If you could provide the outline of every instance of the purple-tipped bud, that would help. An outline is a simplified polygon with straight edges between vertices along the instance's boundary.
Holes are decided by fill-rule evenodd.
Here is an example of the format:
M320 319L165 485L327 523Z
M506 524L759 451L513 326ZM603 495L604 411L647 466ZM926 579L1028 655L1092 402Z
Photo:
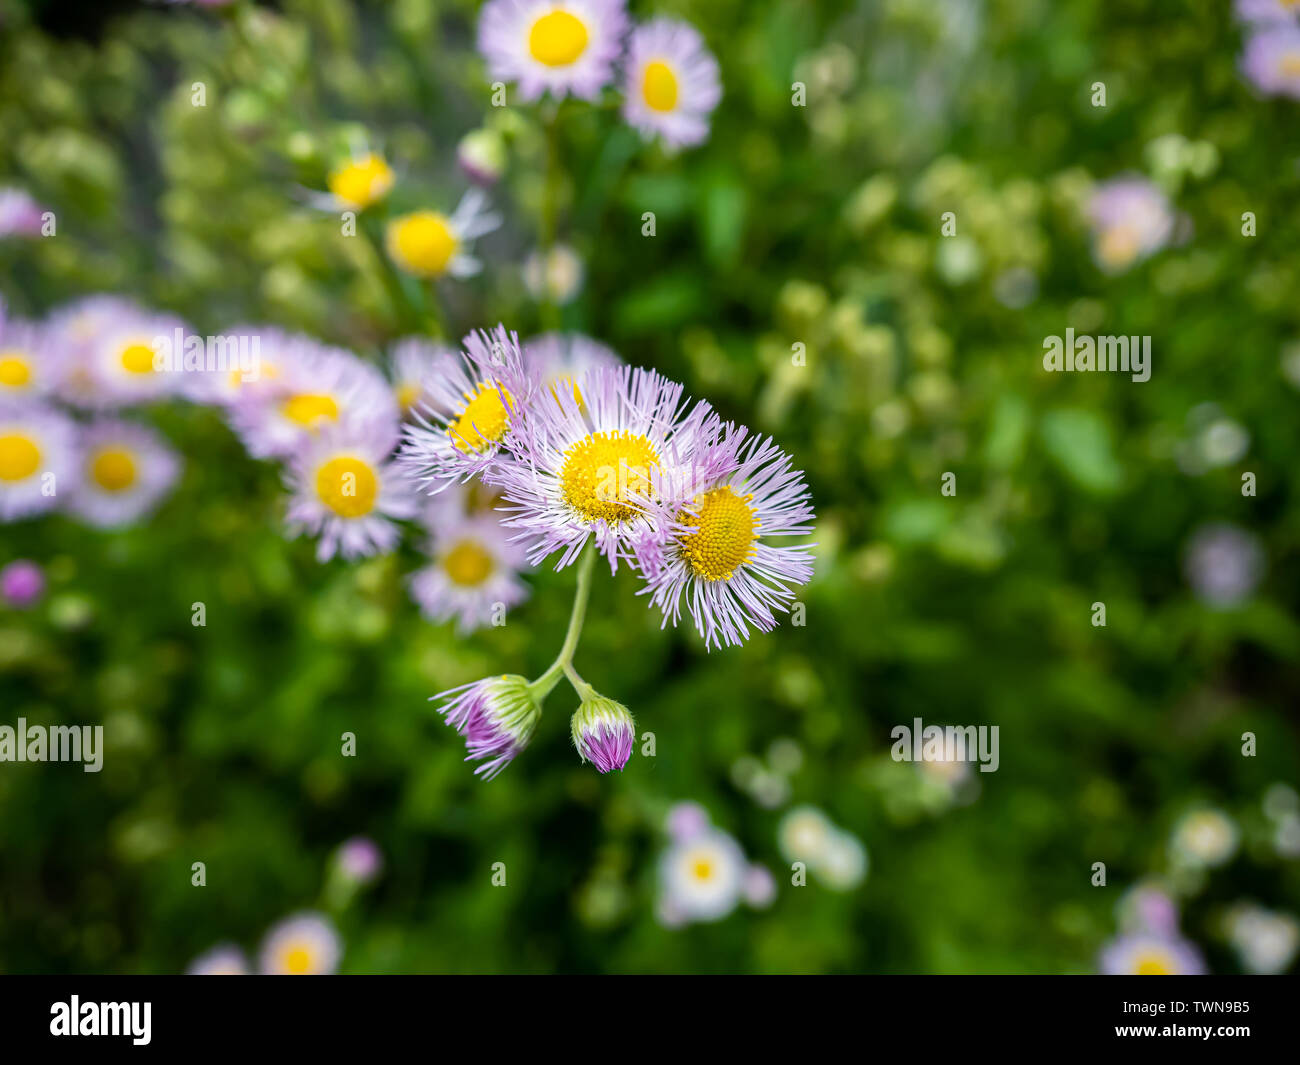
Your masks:
M582 759L592 763L602 775L616 769L621 770L629 760L634 740L634 724L632 716L624 705L598 695L593 695L582 703L571 719L571 730L574 743Z
M35 604L42 596L45 586L43 571L36 563L26 560L17 560L0 571L0 594L9 605L24 608Z
M446 701L439 709L449 724L465 738L468 751L467 760L480 760L484 763L474 771L490 780L509 764L529 743L541 714L541 708L525 678L517 675L502 675L481 680L443 693L432 698Z
M493 130L479 129L469 133L462 138L457 149L457 162L470 180L481 186L490 186L499 179L506 166L506 150L503 138Z
M349 839L341 844L336 854L336 863L340 873L348 880L357 884L366 884L376 879L383 868L383 857L376 843L368 837L358 836Z

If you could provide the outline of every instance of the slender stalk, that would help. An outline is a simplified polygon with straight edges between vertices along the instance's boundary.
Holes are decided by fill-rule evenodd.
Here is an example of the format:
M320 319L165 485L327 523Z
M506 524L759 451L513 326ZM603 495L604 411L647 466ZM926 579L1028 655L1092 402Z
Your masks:
M556 242L558 225L558 206L561 171L559 153L559 125L560 105L556 104L544 119L546 147L546 172L542 208L540 239L540 255L542 266L542 289L541 316L543 328L548 331L556 331L560 326L560 314L550 284L550 258Z
M584 689L591 690L572 668L572 659L578 645L584 623L590 588L590 582L596 556L594 545L589 545L584 551L577 565L577 581L574 600L567 632L560 651L552 665L530 685L533 694L539 701L545 698L556 685L562 675L567 676L581 697L585 697Z

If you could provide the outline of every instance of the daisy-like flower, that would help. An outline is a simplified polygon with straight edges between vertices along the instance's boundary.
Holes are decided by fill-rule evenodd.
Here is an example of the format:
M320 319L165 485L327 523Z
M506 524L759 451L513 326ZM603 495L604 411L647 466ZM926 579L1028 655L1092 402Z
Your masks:
M866 876L868 865L868 855L861 841L855 835L842 829L836 829L830 834L827 845L814 869L820 880L833 891L848 891L858 886Z
M597 366L618 367L623 362L614 351L605 345L580 333L546 333L528 340L523 346L524 361L539 376L541 388L550 390L555 393L564 388L574 391L581 405L581 395L577 391L577 380L590 369Z
M1225 523L1209 523L1198 528L1190 538L1184 553L1184 572L1197 597L1212 608L1225 609L1235 607L1251 596L1259 585L1266 568L1265 555L1258 539L1252 534L1236 526Z
M492 623L496 612L509 609L529 598L528 586L518 578L524 562L522 549L512 541L491 513L465 517L448 516L435 521L428 550L432 562L413 574L410 580L411 595L425 617L436 624L455 619L458 633L464 635Z
M50 392L58 382L61 363L58 347L47 340L48 330L39 325L8 316L4 300L0 297L0 405L12 401L25 401Z
M1205 973L1204 961L1194 945L1176 936L1160 936L1147 933L1118 936L1104 948L1099 958L1099 967L1103 975L1201 975Z
M331 921L323 915L315 912L303 912L286 918L270 930L262 945L259 955L259 969L262 974L277 975L326 975L336 973L343 945Z
M455 482L475 477L497 462L502 443L512 419L529 400L534 385L526 371L516 335L499 325L493 332L478 331L465 336L461 353L449 355L437 362L425 380L425 396L421 409L415 412L415 424L404 427L405 442L401 460L431 494Z
M557 97L570 95L593 101L613 79L613 67L620 54L627 21L625 0L491 0L483 6L478 29L478 46L493 80L518 83L521 100L528 103L548 92Z
M662 492L646 506L651 519L638 542L638 557L647 582L641 592L676 626L683 599L707 647L741 644L749 635L749 625L764 633L775 627L774 610L784 611L794 594L789 586L806 583L812 576L813 563L809 547L774 544L772 538L809 534L813 513L803 475L771 440L748 435L746 428L729 426L726 432L697 456L698 474L688 496Z
M583 262L572 248L563 244L556 244L547 251L535 250L528 255L522 267L522 276L526 289L538 301L550 300L560 307L572 302L581 290L585 275Z
M389 375L396 402L403 418L412 417L423 405L426 399L426 381L437 365L455 352L446 346L418 337L409 337L396 342L389 354Z
M385 198L394 185L394 174L386 160L379 153L365 152L348 159L329 172L326 181L334 207L359 211L371 206Z
M1291 914L1271 911L1251 903L1243 903L1233 907L1226 917L1226 928L1230 942L1236 951L1244 969L1252 974L1271 975L1281 973L1290 967L1300 946L1300 922Z
M242 950L232 944L218 944L193 960L186 970L186 975L250 975L250 969L248 961Z
M670 846L660 858L659 879L662 898L661 909L676 923L717 921L731 913L743 898L750 866L734 837L712 826Z
M212 404L229 408L267 398L278 387L277 383L291 364L296 351L313 351L319 348L318 343L307 336L290 333L278 327L266 325L240 324L227 331L222 338L227 350L226 369L185 373L187 397L196 402Z
M398 216L388 223L385 232L385 245L390 258L402 271L421 278L439 278L447 275L460 279L480 273L482 263L467 251L474 240L500 227L501 216L490 211L486 194L477 188L465 192L455 211L449 216L434 210L421 210Z
M1300 26L1293 21L1262 24L1247 39L1241 59L1243 73L1256 89L1267 96L1286 96L1300 100Z
M1178 926L1178 905L1170 894L1155 884L1143 883L1127 890L1116 905L1121 928L1129 932L1144 932L1167 937L1176 934Z
M835 826L820 809L812 806L801 806L790 810L783 818L778 828L778 844L782 853L788 861L801 861L811 866L819 864L831 847L833 835L837 830Z
M660 136L669 147L676 148L696 145L706 140L709 132L709 117L721 99L722 91L718 64L696 29L688 23L670 18L656 18L634 30L629 39L625 70L623 115L626 121L648 138Z
M486 779L493 779L529 744L541 715L541 709L525 678L517 675L503 675L487 678L443 692L431 698L442 701L439 711L449 725L465 738L468 753L466 759L482 761L474 772Z
M710 818L704 807L693 801L683 801L674 804L669 810L665 823L665 829L672 840L681 843L702 832L710 827Z
M19 559L8 564L0 572L0 597L6 605L24 610L36 604L42 596L46 585L44 573L39 565L29 560Z
M1168 244L1175 226L1175 216L1167 197L1156 185L1142 177L1124 176L1104 182L1097 186L1088 207L1088 214L1093 230L1094 255L1099 266L1108 273L1118 273L1153 254Z
M75 449L75 426L65 415L38 405L11 409L0 408L0 522L5 522L52 509L68 491L73 473Z
M291 534L306 532L318 539L317 558L323 563L338 554L347 559L392 552L402 536L394 521L413 518L419 510L419 498L404 472L388 459L394 436L388 427L355 423L322 429L319 435L301 445L301 451L292 461L285 480L292 497L285 518Z
M616 570L619 558L630 559L635 543L653 529L646 516L646 501L653 501L658 485L681 483L697 454L716 438L721 424L707 403L701 401L688 411L682 386L641 368L596 366L581 375L574 390L548 391L511 429L506 441L516 461L493 469L488 479L501 487L506 500L504 524L518 529L529 544L529 563L536 564L554 552L561 552L556 569L570 565L590 539Z
M101 419L86 427L80 434L75 482L68 496L68 509L87 523L102 528L122 527L140 519L155 508L175 483L181 466L176 455L157 433L141 425L110 419Z
M231 422L254 458L290 456L327 426L362 427L374 445L391 447L398 434L398 409L391 390L381 371L347 351L322 345L300 336L273 354L273 376L254 390L242 393L231 411Z
M623 769L630 757L635 736L633 717L624 705L593 693L582 701L571 719L571 736L582 760L590 763L602 774Z
M1192 811L1182 817L1174 827L1170 841L1170 853L1177 864L1199 868L1223 866L1236 852L1239 841L1239 832L1235 823L1223 812L1209 807Z
M0 238L11 237L21 237L34 238L42 235L43 216L45 209L24 190L16 187L1 187L0 192Z

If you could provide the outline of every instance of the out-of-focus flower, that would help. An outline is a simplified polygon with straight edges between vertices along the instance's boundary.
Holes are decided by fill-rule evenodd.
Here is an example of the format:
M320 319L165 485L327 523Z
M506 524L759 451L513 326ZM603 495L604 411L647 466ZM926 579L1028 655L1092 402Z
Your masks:
M595 366L618 366L623 362L614 351L605 345L580 333L550 333L537 336L525 342L522 349L525 363L539 375L541 387L551 389L554 394L565 388L574 393L581 405L583 399L577 391L577 380L589 369Z
M1236 853L1240 833L1233 821L1221 811L1210 807L1189 812L1177 822L1171 834L1170 845L1171 855L1176 864L1198 868L1220 867Z
M247 975L251 973L249 963L243 951L233 944L219 944L194 959L186 969L186 975Z
M420 507L414 487L396 464L388 460L394 437L386 425L377 430L357 423L323 429L318 436L302 444L300 453L293 460L285 480L292 498L285 518L292 534L304 531L318 538L317 558L324 563L337 554L348 559L389 552L397 546L401 533L393 521L414 518Z
M259 955L259 969L262 974L279 975L324 975L336 973L341 955L342 943L331 921L323 915L315 912L302 912L285 919L271 929L263 943Z
M1133 176L1122 176L1100 183L1095 189L1088 207L1088 213L1093 232L1093 251L1098 264L1105 272L1118 273L1148 257L1167 245L1174 231L1175 217L1167 197L1156 185L1144 178Z
M1242 903L1233 907L1227 915L1226 926L1229 939L1237 953L1243 968L1253 974L1270 975L1282 973L1290 967L1300 947L1300 922L1291 914L1272 911L1250 903Z
M684 921L710 922L719 920L731 913L741 900L749 867L741 848L729 834L711 826L683 841L672 843L660 859L659 876L662 897L668 902L670 910Z
M1295 0L1236 0L1236 15L1244 22L1295 22L1300 9L1300 4Z
M866 849L857 837L843 830L836 830L831 835L819 861L813 869L825 885L835 891L848 891L858 886L867 875L868 861Z
M8 564L0 572L0 595L8 606L19 608L27 608L39 602L45 590L45 579L44 572L38 564L29 560L19 559Z
M0 239L8 237L38 237L42 236L43 215L46 209L39 204L23 189L11 187L0 187Z
M778 828L778 846L787 861L804 863L827 887L837 891L847 891L859 885L866 876L869 864L866 848L855 835L837 826L820 810L812 806L804 805L792 809L784 816Z
M383 157L372 151L347 160L330 172L326 180L335 206L346 209L363 210L384 199L392 188L394 183L393 171Z
M1244 75L1258 91L1268 96L1284 96L1300 100L1300 26L1293 21L1271 23L1258 26L1246 40L1240 64Z
M143 426L113 419L100 419L83 428L79 438L77 472L68 495L68 509L89 524L104 528L114 528L131 524L151 512L168 493L177 479L181 464L176 454L158 434Z
M656 18L636 28L629 37L624 79L624 119L648 138L659 135L670 148L686 147L701 143L709 137L709 117L721 98L722 90L718 64L696 29L688 23L671 18Z
M1144 883L1133 886L1122 896L1117 905L1120 926L1123 931L1130 933L1147 933L1161 937L1170 937L1176 935L1178 928L1178 905L1170 894L1156 885Z
M481 262L468 252L474 240L498 228L502 218L489 210L486 196L480 189L472 189L465 193L455 211L449 216L433 210L421 210L396 217L388 223L385 233L385 243L389 256L401 270L420 278L469 277L481 272Z
M707 811L698 803L687 801L675 803L670 809L665 822L665 830L673 841L681 843L706 830L710 823Z
M1099 968L1103 975L1201 975L1205 973L1204 962L1194 944L1176 936L1158 936L1147 933L1121 935L1106 945L1099 958Z
M571 718L571 735L576 749L584 762L589 762L602 774L623 769L630 757L635 736L633 718L627 708L615 701L591 692L582 702Z
M380 874L383 868L383 855L374 840L364 836L356 836L345 841L338 849L334 858L334 866L347 881L357 884L367 884L373 882Z
M0 522L6 522L51 509L60 502L70 486L75 460L75 427L67 417L51 409L38 405L8 410L0 409Z
M493 185L501 176L505 169L507 157L504 138L496 130L478 129L466 134L457 145L457 161L462 170L471 181L483 186Z
M49 393L57 385L63 361L59 347L49 342L47 329L39 325L8 316L4 300L0 297L0 404L23 401Z
M427 380L439 362L455 354L454 350L443 345L417 337L409 337L396 342L390 351L389 360L389 374L397 404L404 418L414 415L420 408L426 398Z
M549 251L535 250L528 255L523 265L522 274L526 289L538 301L548 300L560 306L568 304L580 293L586 273L582 260L572 248L563 244L555 244Z
M1187 580L1198 597L1207 604L1217 609L1237 606L1252 595L1260 582L1265 568L1264 552L1255 536L1235 526L1224 523L1211 523L1198 528L1189 541L1184 554L1184 569Z
M514 543L491 514L464 516L438 514L430 523L431 535L428 552L432 562L416 572L410 579L411 594L424 616L436 624L455 619L458 633L463 635L494 622L498 613L506 611L529 598L528 586L518 577L524 563L522 547Z
M764 909L771 905L776 895L776 882L772 874L766 867L754 864L746 870L742 890L746 904L755 909Z
M468 754L465 760L483 761L474 773L490 780L501 772L530 742L541 715L541 708L526 679L517 675L502 675L487 678L443 692L432 698L443 702L438 709L449 725L465 738Z
M614 65L620 54L627 23L625 0L490 0L482 9L478 29L478 48L487 63L491 79L518 83L520 96L524 102L534 101L548 92L557 97L570 95L594 101L602 89L612 81Z

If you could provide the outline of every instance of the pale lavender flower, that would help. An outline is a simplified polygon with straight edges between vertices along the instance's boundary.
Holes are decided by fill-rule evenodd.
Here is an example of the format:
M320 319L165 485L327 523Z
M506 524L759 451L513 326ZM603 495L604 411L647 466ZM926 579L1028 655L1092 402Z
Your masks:
M525 563L523 549L512 541L491 513L459 516L454 513L435 512L430 522L431 536L427 551L432 562L412 575L410 582L411 595L425 617L436 624L455 619L458 634L465 635L496 620L498 614L528 599L529 588L518 576Z
M489 780L501 772L530 742L541 715L541 708L525 678L517 675L501 675L487 678L440 693L432 698L443 702L438 709L449 725L465 738L468 753L465 761L476 760L483 762L474 772Z
M39 204L24 189L13 187L0 187L0 239L7 237L18 237L33 238L42 236L43 215L46 209Z
M338 870L348 881L358 884L367 884L373 882L380 874L383 868L383 856L377 844L369 837L357 836L345 841L339 848L335 856L335 863Z
M671 148L692 146L706 141L709 131L709 117L721 99L722 91L718 64L696 29L688 23L671 18L657 18L634 29L629 39L625 64L623 117L649 139L658 135Z
M1251 596L1261 580L1265 567L1264 552L1255 536L1235 526L1225 523L1211 523L1196 529L1186 548L1184 558L1184 573L1197 596L1209 606L1221 609L1235 607Z
M750 866L745 874L742 891L746 904L755 909L767 909L776 898L776 881L772 874L766 867L756 864Z
M427 400L427 381L439 365L449 357L455 357L455 351L443 344L417 337L409 337L397 341L390 350L388 364L389 376L396 401L403 418L412 418L422 409Z
M250 967L245 954L236 945L226 943L217 945L194 959L186 970L186 975L250 975Z
M0 405L16 402L24 402L51 392L57 385L64 362L59 346L50 342L47 327L9 316L4 299L0 296Z
M19 608L27 608L36 604L43 595L45 588L44 572L38 564L29 560L19 559L8 564L0 572L0 595L8 606Z
M1152 884L1138 884L1127 891L1118 903L1120 926L1124 931L1134 933L1143 932L1162 937L1171 937L1177 933L1179 912L1177 903L1168 892Z
M341 940L332 922L321 913L303 912L286 918L271 929L262 945L259 956L259 969L262 974L277 975L329 975L337 971L342 949Z
M581 405L582 397L576 392L578 379L593 366L619 366L623 362L611 348L581 333L556 333L552 332L530 338L523 346L524 361L540 376L541 387L556 393L564 387L575 392Z
M317 559L324 562L339 554L346 560L394 551L402 534L393 521L414 518L419 510L419 497L404 471L388 460L393 437L388 424L353 423L323 428L317 436L302 443L286 474L286 485L292 496L285 518L292 536L305 532L318 538Z
M1118 936L1104 947L1099 958L1099 967L1102 975L1202 975L1206 972L1204 962L1197 948L1188 941L1177 936L1161 936L1143 932Z
M810 546L773 543L773 538L807 535L814 517L803 475L772 440L748 435L748 429L728 425L725 433L695 457L701 473L684 494L660 490L646 506L650 522L641 532L637 556L646 580L642 590L663 613L663 624L678 622L683 599L707 647L737 645L748 639L750 626L765 633L775 627L774 610L785 611L794 594L790 587L810 581L813 568Z
M704 807L697 803L689 801L683 801L674 804L670 809L666 821L665 828L671 838L679 843L701 833L710 827L710 818Z
M633 719L626 707L619 703L593 693L583 700L579 708L571 717L571 736L582 760L590 763L602 774L623 769L630 757L635 736Z
M1266 96L1284 96L1300 100L1300 25L1291 22L1261 25L1247 38L1241 60L1242 71L1255 88Z
M1087 209L1092 227L1094 254L1099 266L1107 272L1117 273L1148 257L1168 244L1173 234L1176 219L1167 197L1154 183L1138 176L1122 176L1098 184Z
M660 911L676 923L717 921L731 913L742 899L750 867L740 846L729 834L711 826L703 831L669 845L659 861Z
M76 451L75 425L64 414L40 405L31 405L16 409L0 409L0 522L8 522L51 509L61 501L72 481Z
M150 513L170 491L180 472L180 463L176 454L156 432L141 425L109 418L102 418L81 429L79 439L77 473L68 495L68 510L86 523L103 528L117 528L131 524Z
M557 97L571 95L593 101L613 79L613 69L622 49L622 39L627 27L625 0L489 0L482 9L478 29L478 48L487 63L491 80L518 83L521 101L532 102L548 92Z

